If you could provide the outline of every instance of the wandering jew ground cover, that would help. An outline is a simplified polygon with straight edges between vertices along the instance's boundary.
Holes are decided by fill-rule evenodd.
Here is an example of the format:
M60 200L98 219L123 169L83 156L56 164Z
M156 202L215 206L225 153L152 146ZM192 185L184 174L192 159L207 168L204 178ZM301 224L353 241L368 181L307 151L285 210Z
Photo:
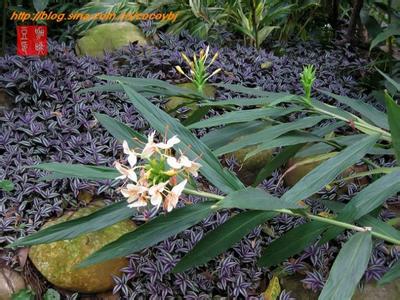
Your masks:
M231 1L210 6L174 3L167 9L181 11L187 5L191 12L203 11L187 23L182 13L175 24L142 23L134 30L142 33L137 39L130 34L124 45L93 49L79 47L78 57L74 50L78 35L92 35L97 24L78 23L64 32L49 28L48 57L17 57L12 41L0 61L1 117L0 149L1 275L7 283L0 287L0 297L31 299L35 297L77 298L158 299L172 298L209 299L224 297L236 299L374 299L383 293L387 299L397 299L399 243L398 214L400 170L398 166L400 129L395 53L397 41L390 37L368 36L372 51L364 51L352 33L352 21L343 12L335 23L322 3L304 7L281 3ZM305 42L295 38L285 41L291 20L305 21L315 8L328 13L308 19L315 25L322 21L322 32L331 26L330 38L302 27L308 38ZM127 2L115 7L115 12L138 11L145 8ZM82 10L104 10L104 3L89 3ZM207 29L207 14L211 14L216 26ZM145 9L150 12L161 8L154 3ZM379 43L389 48L375 49ZM49 11L58 8L50 2ZM375 9L369 3L363 9ZM389 29L382 23L382 33ZM108 23L111 28L122 24ZM345 9L358 11L350 5Z

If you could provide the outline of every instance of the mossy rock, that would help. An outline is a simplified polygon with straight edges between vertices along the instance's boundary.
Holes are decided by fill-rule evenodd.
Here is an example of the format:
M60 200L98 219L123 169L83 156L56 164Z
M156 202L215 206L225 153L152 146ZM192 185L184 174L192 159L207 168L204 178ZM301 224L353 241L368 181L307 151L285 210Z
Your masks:
M252 184L256 178L258 173L267 163L271 161L273 154L274 149L270 149L264 150L260 152L255 155L245 159L247 155L256 149L257 145L252 146L248 146L240 149L234 152L227 154L226 153L226 157L233 157L240 166L240 168L237 175L242 182L248 185ZM238 141L243 137L240 137L233 140L234 141Z
M114 23L100 24L88 30L84 35L84 36L77 41L75 48L76 53L81 56L85 55L97 57L103 57L105 51L113 51L129 45L131 43L136 42L140 45L147 45L148 41L138 27L128 22L118 22Z
M194 100L183 97L177 96L173 96L175 97L170 97L168 101L165 105L165 111L174 116L178 116L177 109L183 107L187 107L190 111L185 115L189 116L195 112L199 107L196 102L191 102ZM203 89L203 95L210 98L214 98L216 90L214 86L206 84ZM179 84L175 86L193 91L197 91L196 86L192 82Z
M309 289L306 289L304 285L300 280L304 279L301 275L297 274L294 275L280 278L281 288L291 292L291 297L292 297L298 300L317 300L318 298L318 294L313 292Z
M29 253L29 257L35 266L44 277L51 283L58 287L73 291L87 293L93 293L104 292L112 289L114 285L112 275L121 276L120 269L126 266L128 262L126 258L118 258L110 260L81 269L73 268L87 257L106 245L114 241L124 234L133 231L136 227L134 223L128 219L101 230L81 235L71 240L64 240L51 243L32 246ZM48 222L43 227L45 228L49 226L88 215L94 212L105 205L103 202L95 202L87 207Z
M289 171L288 170L296 164L306 160L313 159L313 155L308 157L296 158L292 158L287 162L286 167L286 171L288 171L284 177L284 181L287 186L293 186L305 176L322 163L328 159L328 158L319 161L306 163L298 166ZM358 166L354 165L345 170L341 175L343 177L347 177L355 173L359 173L363 172L368 171L368 167L365 165ZM368 184L369 181L367 177L362 177L358 178L350 179L346 180L346 184L355 183L358 185L363 185ZM339 189L340 192L346 192L346 186L344 186Z
M378 286L376 282L366 284L362 289L358 289L355 293L352 298L354 300L374 300L378 299L383 300L395 300L400 299L400 280L395 280L390 283L380 286Z

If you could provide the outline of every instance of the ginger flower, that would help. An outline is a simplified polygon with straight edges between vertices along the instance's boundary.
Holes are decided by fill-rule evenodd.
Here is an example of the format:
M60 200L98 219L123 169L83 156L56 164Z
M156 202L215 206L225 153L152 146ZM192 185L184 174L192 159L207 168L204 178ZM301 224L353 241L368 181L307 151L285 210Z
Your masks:
M168 180L167 182L163 182L152 186L153 187L150 187L148 192L150 196L150 200L151 204L159 208L162 203L163 196L162 194L165 188L168 183Z
M130 149L128 145L127 141L124 140L122 146L123 144L123 147L124 153L128 155L128 161L131 167L134 167L136 165L137 161L137 155L135 151Z
M143 149L141 155L142 158L149 158L156 152L158 148L156 144L155 142L154 144L154 139L155 131L153 131L148 137L148 141L144 148Z
M127 178L135 182L137 181L137 174L136 174L134 169L132 168L128 168L122 165L118 162L115 162L115 167L122 175L117 177L116 179L125 179Z
M144 186L131 184L127 184L126 188L122 189L121 190L122 195L127 198L127 202L129 203L128 207L136 207L147 206L146 195L148 188Z
M159 148L164 150L172 148L175 145L181 142L180 141L180 140L176 135L169 139L168 139L166 143L158 143L155 145Z
M186 178L185 180L184 180L180 183L172 188L170 192L167 195L164 200L164 209L168 211L169 212L174 208L175 208L178 202L179 198L182 193L185 186L187 182Z
M220 72L222 68L219 68L212 72L211 74L207 71L210 66L215 62L218 57L218 52L215 53L208 64L207 63L209 56L210 47L208 45L205 50L201 49L198 56L193 52L193 59L191 59L182 52L181 55L184 61L190 68L188 75L184 71L181 66L177 65L175 68L177 72L183 75L192 82L198 91L202 93L205 85L210 78Z
M196 177L198 176L198 171L201 166L200 164L193 161L189 160L189 158L182 154L178 160L174 157L168 157L167 161L168 165L174 169L178 170L182 168L188 173Z
M180 139L175 135L161 142L155 142L155 133L153 130L149 135L145 144L142 149L136 149L130 148L127 141L123 141L123 149L129 163L129 166L122 165L118 162L115 163L115 167L121 175L116 179L127 179L121 189L121 193L126 199L129 207L133 208L146 207L150 205L158 209L162 206L168 212L175 208L187 182L187 178L191 175L198 176L198 171L200 164L192 161L181 152L179 158L176 158L172 149L176 144L180 143ZM185 178L179 183L177 183L178 178ZM136 170L140 170L137 175ZM206 52L201 55L206 55Z

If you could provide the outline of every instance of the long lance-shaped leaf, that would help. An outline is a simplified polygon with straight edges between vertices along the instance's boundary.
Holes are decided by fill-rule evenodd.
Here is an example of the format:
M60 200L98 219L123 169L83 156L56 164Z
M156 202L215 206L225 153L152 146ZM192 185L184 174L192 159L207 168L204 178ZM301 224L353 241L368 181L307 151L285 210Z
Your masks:
M381 285L389 283L396 279L400 278L400 261L399 261L391 267L389 271L379 280L378 284Z
M370 44L370 48L369 51L370 51L379 44L384 41L388 39L393 36L399 36L400 34L400 29L395 25L389 25L388 27L374 37Z
M383 176L366 187L357 194L343 209L338 215L337 220L345 222L352 222L368 214L380 206L390 197L400 191L400 171L395 172ZM325 234L320 243L324 243L335 237L341 233L343 229L336 227L331 227Z
M268 97L261 97L257 98L234 98L226 100L212 101L201 103L200 106L216 106L220 107L231 106L237 106L241 107L245 106L264 105L270 105L275 99ZM286 95L282 97L284 97L289 100L294 96L290 95Z
M235 124L213 130L203 136L200 140L205 144L211 149L214 150L221 147L226 144L232 142L236 138L240 137L249 133L250 132L255 132L267 127L269 123L262 121L255 121L241 124Z
M256 186L262 182L263 180L271 175L273 171L285 164L289 159L296 155L305 144L297 144L290 146L286 147L286 148L273 158L273 160L267 164L261 169L257 175L256 179L252 186ZM331 132L337 128L342 126L344 122L337 122L326 126L317 128L312 131L312 134L321 137Z
M285 202L278 198L273 196L260 188L249 187L242 190L236 191L229 194L222 200L216 204L219 208L238 208L242 209L263 210L286 209L296 209L301 208L298 204Z
M295 255L299 253L307 247L317 240L317 239L322 233L326 228L325 224L319 222L311 221L311 222L300 225L289 231L279 238L273 241L264 251L257 263L258 265L263 266L270 267L281 263L288 258Z
M120 201L122 202L115 203L100 209L89 215L68 221L48 227L28 236L18 240L8 246L9 247L32 246L30 245L49 243L61 240L72 239L82 234L99 230L129 218L137 213L137 210L128 208L126 201Z
M246 160L254 156L263 151L270 149L281 147L294 145L315 142L320 142L324 141L324 139L309 133L299 133L297 134L288 134L284 135L272 140L267 141L257 146L257 148L248 153L245 157L245 161Z
M182 95L188 98L195 99L204 99L205 97L199 92L176 86L164 81L157 79L141 78L137 78L117 76L101 75L103 76L97 76L101 79L104 79L110 81L116 81L130 86L135 88L138 93L152 93L157 95L174 96L178 96Z
M368 265L368 263L372 250L372 238L370 232L360 232L353 235L344 245L338 255L333 265L326 283L318 299L323 300L341 299L342 300L350 300L356 289L358 284L362 277Z
M173 118L139 94L132 88L126 84L122 84L130 100L136 108L142 115L157 131L162 132L168 127L167 135L171 137L174 135L178 135L181 141L176 148L182 150L191 160L196 159L202 165L201 172L207 179L224 192L228 193L235 190L239 190L244 187L240 180L227 170L222 167L217 159L212 153L208 147L193 135L190 131L180 124L177 120Z
M138 147L142 148L144 144L139 142L147 142L147 139L142 135L128 126L123 123L116 120L104 114L96 113L95 115L96 119L100 122L100 124L106 128L108 132L121 142L125 140L127 141L130 147Z
M316 116L314 117L308 117L298 120L294 122L281 124L269 127L258 132L251 134L245 136L239 140L233 142L219 148L214 151L215 155L220 155L228 153L233 152L242 148L253 145L261 143L263 141L276 138L288 132L295 130L307 128L311 127L317 124L326 118L325 116Z
M265 222L275 216L277 214L273 212L247 211L239 214L233 217L209 233L199 242L195 246L187 255L183 257L173 270L174 273L182 272L190 268L204 264L216 256L224 252L238 242L255 227Z
M34 168L52 172L64 176L64 178L76 178L93 180L114 179L121 175L115 168L96 166L79 164L61 163L43 163L37 165L31 166Z
M388 114L388 118L390 127L390 131L392 138L392 142L395 152L398 166L399 164L400 166L400 106L396 104L396 103L390 95L386 92L385 95L385 100L387 108Z
M138 228L134 231L126 234L122 236L115 241L105 246L91 255L77 267L84 267L117 257L122 257L154 245L161 241L173 236L190 227L196 224L208 216L213 210L212 206L215 205L215 202L210 201L187 206L182 208L176 209L169 213L159 216Z
M306 199L308 197L321 190L325 186L330 183L340 174L346 169L359 161L377 141L379 137L378 135L367 136L367 137L343 150L335 156L322 163L314 169L293 186L293 187L282 196L282 199L287 202L296 203L300 200Z
M377 69L378 72L391 84L395 87L398 92L400 92L400 83L396 81L390 77L386 74L381 71L382 70Z
M188 126L189 129L200 128L204 128L235 123L247 122L258 119L268 117L278 117L282 116L287 115L298 110L298 107L282 108L273 107L269 108L261 108L257 109L228 112L222 115L203 120Z
M323 90L318 90L328 96L333 98L338 101L350 107L354 110L358 112L363 116L368 119L376 125L382 128L387 129L390 127L387 121L387 115L383 112L378 110L371 105L366 103L361 100L357 100L347 97L339 95L334 94Z
M213 84L216 86L222 87L229 90L236 92L245 94L249 95L260 96L266 96L268 97L272 95L276 95L277 93L270 92L264 91L259 88L250 88L239 85L222 83ZM278 95L282 96L283 92L281 95L281 93ZM287 95L289 94L285 94L283 95Z

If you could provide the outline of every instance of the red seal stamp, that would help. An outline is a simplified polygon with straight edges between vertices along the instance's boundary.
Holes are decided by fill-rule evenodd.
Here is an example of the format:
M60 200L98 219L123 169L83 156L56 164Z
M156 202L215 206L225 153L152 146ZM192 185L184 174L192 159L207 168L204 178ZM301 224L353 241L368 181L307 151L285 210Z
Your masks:
M47 55L48 51L47 40L47 26L27 25L28 26L21 25L17 27L17 54L23 56L42 56Z

